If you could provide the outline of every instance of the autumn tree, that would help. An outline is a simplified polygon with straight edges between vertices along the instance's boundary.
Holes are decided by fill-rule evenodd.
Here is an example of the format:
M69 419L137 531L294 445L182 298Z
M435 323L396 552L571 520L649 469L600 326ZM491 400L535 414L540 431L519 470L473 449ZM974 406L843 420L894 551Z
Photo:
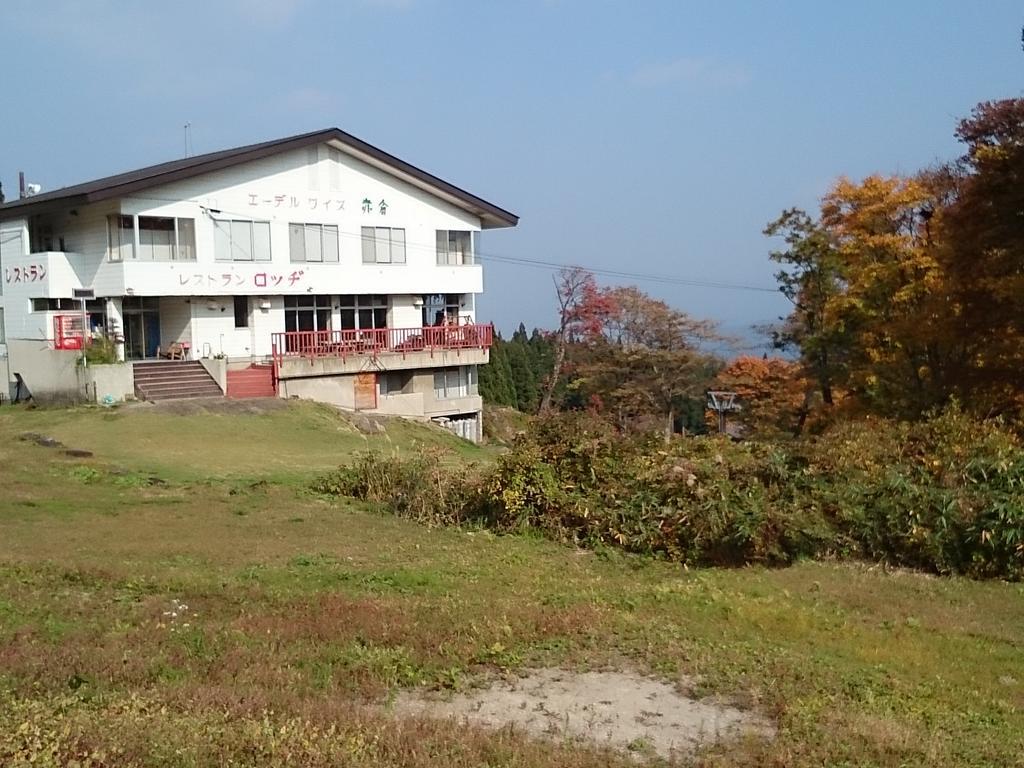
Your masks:
M797 362L783 359L752 356L739 356L728 363L716 376L712 385L713 389L735 392L742 410L732 418L745 426L753 437L769 437L781 434L799 434L807 415L808 405L807 393L813 385L805 376L803 366Z
M941 234L950 191L945 176L929 172L912 178L871 176L858 183L841 177L824 197L818 222L799 211L788 211L766 229L768 235L783 235L789 247L770 256L785 267L778 275L781 290L795 305L778 335L782 342L798 345L807 374L817 382L824 402L831 405L836 385L850 391L866 409L913 416L945 401L951 395L950 370L961 352L956 335L949 335L945 322L949 313L949 284L940 262Z
M957 169L961 172L956 195L948 211L942 235L949 247L940 254L952 294L949 316L953 330L967 344L955 374L956 388L964 402L991 413L1020 409L1024 403L1024 384L1020 378L1024 363L1024 98L980 103L958 127L957 136L967 147Z
M781 292L793 305L792 312L774 332L775 345L781 349L798 348L805 370L815 381L824 404L831 406L834 401L834 389L837 383L845 383L850 346L848 331L833 314L835 301L844 289L842 266L835 242L827 229L803 211L795 208L785 211L763 231L768 237L782 237L787 247L770 253L771 260L783 266L775 275Z
M677 418L687 399L701 396L716 367L716 359L704 349L710 341L717 338L713 325L707 321L697 320L632 287L621 287L604 290L600 320L573 350L573 364L577 387L583 390L589 400L596 397L623 426L652 414L660 420L667 440L674 433Z
M554 352L550 373L544 385L540 406L542 412L551 408L553 396L560 380L568 346L572 342L597 332L610 307L606 295L598 286L593 274L580 267L567 267L559 271L555 278L556 297L559 307L559 326L554 338Z

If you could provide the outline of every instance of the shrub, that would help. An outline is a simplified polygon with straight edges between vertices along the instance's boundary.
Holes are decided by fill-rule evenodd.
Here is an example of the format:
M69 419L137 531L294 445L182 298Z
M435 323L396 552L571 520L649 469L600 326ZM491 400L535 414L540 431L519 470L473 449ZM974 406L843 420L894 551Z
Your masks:
M1019 579L1024 573L1024 453L1015 434L997 422L976 422L954 407L916 424L871 420L839 424L817 438L802 441L733 443L717 436L680 439L668 446L655 439L627 438L600 420L581 412L542 417L488 470L450 465L438 458L397 459L368 454L319 482L318 490L385 504L401 515L432 524L482 524L502 533L535 529L554 539L592 546L607 545L689 564L784 564L801 557L856 556L939 572Z
M475 484L469 480L473 467L462 469L447 463L445 455L435 452L408 459L368 451L359 455L355 461L318 480L313 489L320 493L353 497L377 504L386 504L390 510L398 514L428 524L457 525L467 521L467 514L475 505Z

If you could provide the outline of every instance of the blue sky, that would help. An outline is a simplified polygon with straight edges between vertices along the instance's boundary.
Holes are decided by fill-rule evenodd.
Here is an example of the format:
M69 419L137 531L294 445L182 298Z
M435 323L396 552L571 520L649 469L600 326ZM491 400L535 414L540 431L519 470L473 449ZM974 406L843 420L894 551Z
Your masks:
M764 224L790 205L812 208L835 176L910 171L960 153L953 135L956 122L981 100L1021 95L1024 58L1019 41L1024 9L1019 0L937 0L742 2L553 0L485 1L425 0L136 0L4 0L0 5L0 116L0 178L8 195L16 194L18 169L48 189L183 155L183 123L191 121L196 154L335 125L521 215L519 229L485 234L482 253L700 280L773 287ZM550 271L494 261L486 267L481 314L507 330L517 323L551 325L555 313ZM624 279L696 316L712 317L733 333L772 320L787 307L774 293L710 289Z

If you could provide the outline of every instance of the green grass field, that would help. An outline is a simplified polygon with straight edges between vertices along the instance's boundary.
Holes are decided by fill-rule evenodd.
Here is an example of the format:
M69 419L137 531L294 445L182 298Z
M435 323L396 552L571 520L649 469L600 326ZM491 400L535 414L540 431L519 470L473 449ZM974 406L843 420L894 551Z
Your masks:
M354 505L340 506L307 492L311 479L360 450L452 452L452 460L488 460L491 455L433 429L396 422L386 435L362 436L333 410L304 403L268 408L0 409L0 765L85 765L628 766L630 757L425 719L397 719L386 710L389 697L402 688L466 689L494 671L544 666L633 669L671 681L684 675L698 678L698 691L758 710L779 724L775 741L714 747L697 757L702 765L1024 766L1024 586L933 577L866 566L808 563L785 569L692 570L612 553L581 553L538 539L426 528ZM95 455L81 460L19 438L26 431L43 434Z

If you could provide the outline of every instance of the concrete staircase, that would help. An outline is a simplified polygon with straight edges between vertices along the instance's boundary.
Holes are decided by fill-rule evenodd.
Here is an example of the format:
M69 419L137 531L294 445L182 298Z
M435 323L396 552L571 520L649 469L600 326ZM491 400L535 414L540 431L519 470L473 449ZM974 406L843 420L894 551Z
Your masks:
M140 399L151 401L205 397L218 397L223 395L218 384L198 361L156 361L133 364L136 396Z
M268 397L274 397L276 393L274 388L272 366L268 365L250 365L247 369L227 370L227 396L234 399Z

